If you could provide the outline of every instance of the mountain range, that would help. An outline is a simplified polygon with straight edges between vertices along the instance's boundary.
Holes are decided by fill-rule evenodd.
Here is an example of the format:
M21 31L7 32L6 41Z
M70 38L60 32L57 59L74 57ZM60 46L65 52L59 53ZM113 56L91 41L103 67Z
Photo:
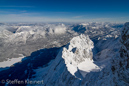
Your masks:
M120 85L128 86L129 84L128 78L129 72L129 59L128 61L129 55L129 23L125 23L124 26L121 24L111 23L105 22L107 23L99 23L91 23L69 24L31 24L1 24L1 28L0 45L1 46L0 53L0 61L5 63L7 60L9 61L14 58L18 58L20 55L24 58L20 62L16 63L11 66L5 66L1 65L0 77L1 75L0 80L4 79L4 80L8 79L12 80L16 79L21 80L28 79L33 81L36 80L43 80L43 84L37 84L37 86L94 86L122 86ZM13 86L17 86L17 85L5 83L3 85L1 82L1 85ZM23 84L28 85L34 86L31 84ZM36 84L33 85L36 86Z

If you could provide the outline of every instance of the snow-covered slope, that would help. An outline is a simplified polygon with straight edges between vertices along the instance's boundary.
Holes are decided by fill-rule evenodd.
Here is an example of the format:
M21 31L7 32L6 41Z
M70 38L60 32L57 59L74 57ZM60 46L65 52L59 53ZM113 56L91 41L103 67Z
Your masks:
M120 39L121 44L116 42L118 42L118 40L115 41L113 45L110 45L110 42L105 42L105 44L108 43L106 46L102 46L101 51L97 53L95 57L96 61L93 60L93 54L92 49L94 48L93 43L89 38L88 36L81 35L74 38L61 50L56 58L46 71L48 71L45 75L41 73L39 73L44 81L44 86L129 86L129 43L128 38L129 40L129 23L127 23L124 25L119 41ZM112 47L116 45L118 47ZM34 80L37 78L33 78Z

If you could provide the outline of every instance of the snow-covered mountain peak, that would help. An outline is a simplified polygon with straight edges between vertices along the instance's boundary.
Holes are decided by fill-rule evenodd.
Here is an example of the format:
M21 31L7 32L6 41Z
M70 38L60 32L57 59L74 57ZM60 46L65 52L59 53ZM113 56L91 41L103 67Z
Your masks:
M62 53L62 57L64 60L67 67L67 69L72 75L76 75L75 74L78 70L82 70L79 72L81 73L84 78L86 74L86 73L91 71L92 69L96 69L95 67L97 67L93 62L93 59L92 61L93 55L92 50L94 46L93 43L90 39L88 35L85 35L87 36L80 34L82 35L73 38L68 45L67 44L65 48L64 46ZM81 71L85 71L85 73L83 72L82 74ZM86 65L85 67L82 65ZM91 68L88 68L89 66ZM85 68L86 66L87 68ZM100 68L96 68L98 69Z
M79 63L85 60L85 58L93 59L92 58L92 49L94 46L93 47L93 42L90 40L88 34L87 36L80 34L82 35L73 38L70 42L70 44L69 42L63 50L63 57L65 60L65 57L69 59L70 57L71 59L71 60L76 62ZM72 55L69 57L67 56Z
M31 28L31 26L20 26L17 30L16 32L29 31Z

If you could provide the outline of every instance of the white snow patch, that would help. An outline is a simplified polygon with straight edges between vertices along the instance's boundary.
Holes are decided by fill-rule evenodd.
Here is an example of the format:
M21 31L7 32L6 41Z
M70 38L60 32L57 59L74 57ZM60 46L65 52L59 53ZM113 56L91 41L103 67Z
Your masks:
M22 57L9 59L6 61L0 62L0 67L5 68L5 67L9 67L14 64L21 61L24 57L23 55Z
M75 75L73 74L77 71L77 67L71 64L67 64L66 66L67 66L69 72L73 75Z
M87 59L86 60L78 65L78 70L79 68L81 75L82 73L82 75L84 78L86 74L90 72L96 72L100 71L100 68L95 64L94 64L93 60Z

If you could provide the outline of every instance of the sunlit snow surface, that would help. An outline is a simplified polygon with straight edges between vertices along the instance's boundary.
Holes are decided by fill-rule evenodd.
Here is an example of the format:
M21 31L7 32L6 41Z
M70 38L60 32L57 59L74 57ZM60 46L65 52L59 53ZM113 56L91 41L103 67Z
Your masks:
M0 62L0 67L5 68L5 67L9 67L16 63L21 61L24 57L23 55L22 57L9 59L6 61Z
M100 68L95 64L94 63L92 60L88 59L86 59L86 60L78 65L78 68L83 77L85 77L86 74L90 72L96 72L100 71Z

